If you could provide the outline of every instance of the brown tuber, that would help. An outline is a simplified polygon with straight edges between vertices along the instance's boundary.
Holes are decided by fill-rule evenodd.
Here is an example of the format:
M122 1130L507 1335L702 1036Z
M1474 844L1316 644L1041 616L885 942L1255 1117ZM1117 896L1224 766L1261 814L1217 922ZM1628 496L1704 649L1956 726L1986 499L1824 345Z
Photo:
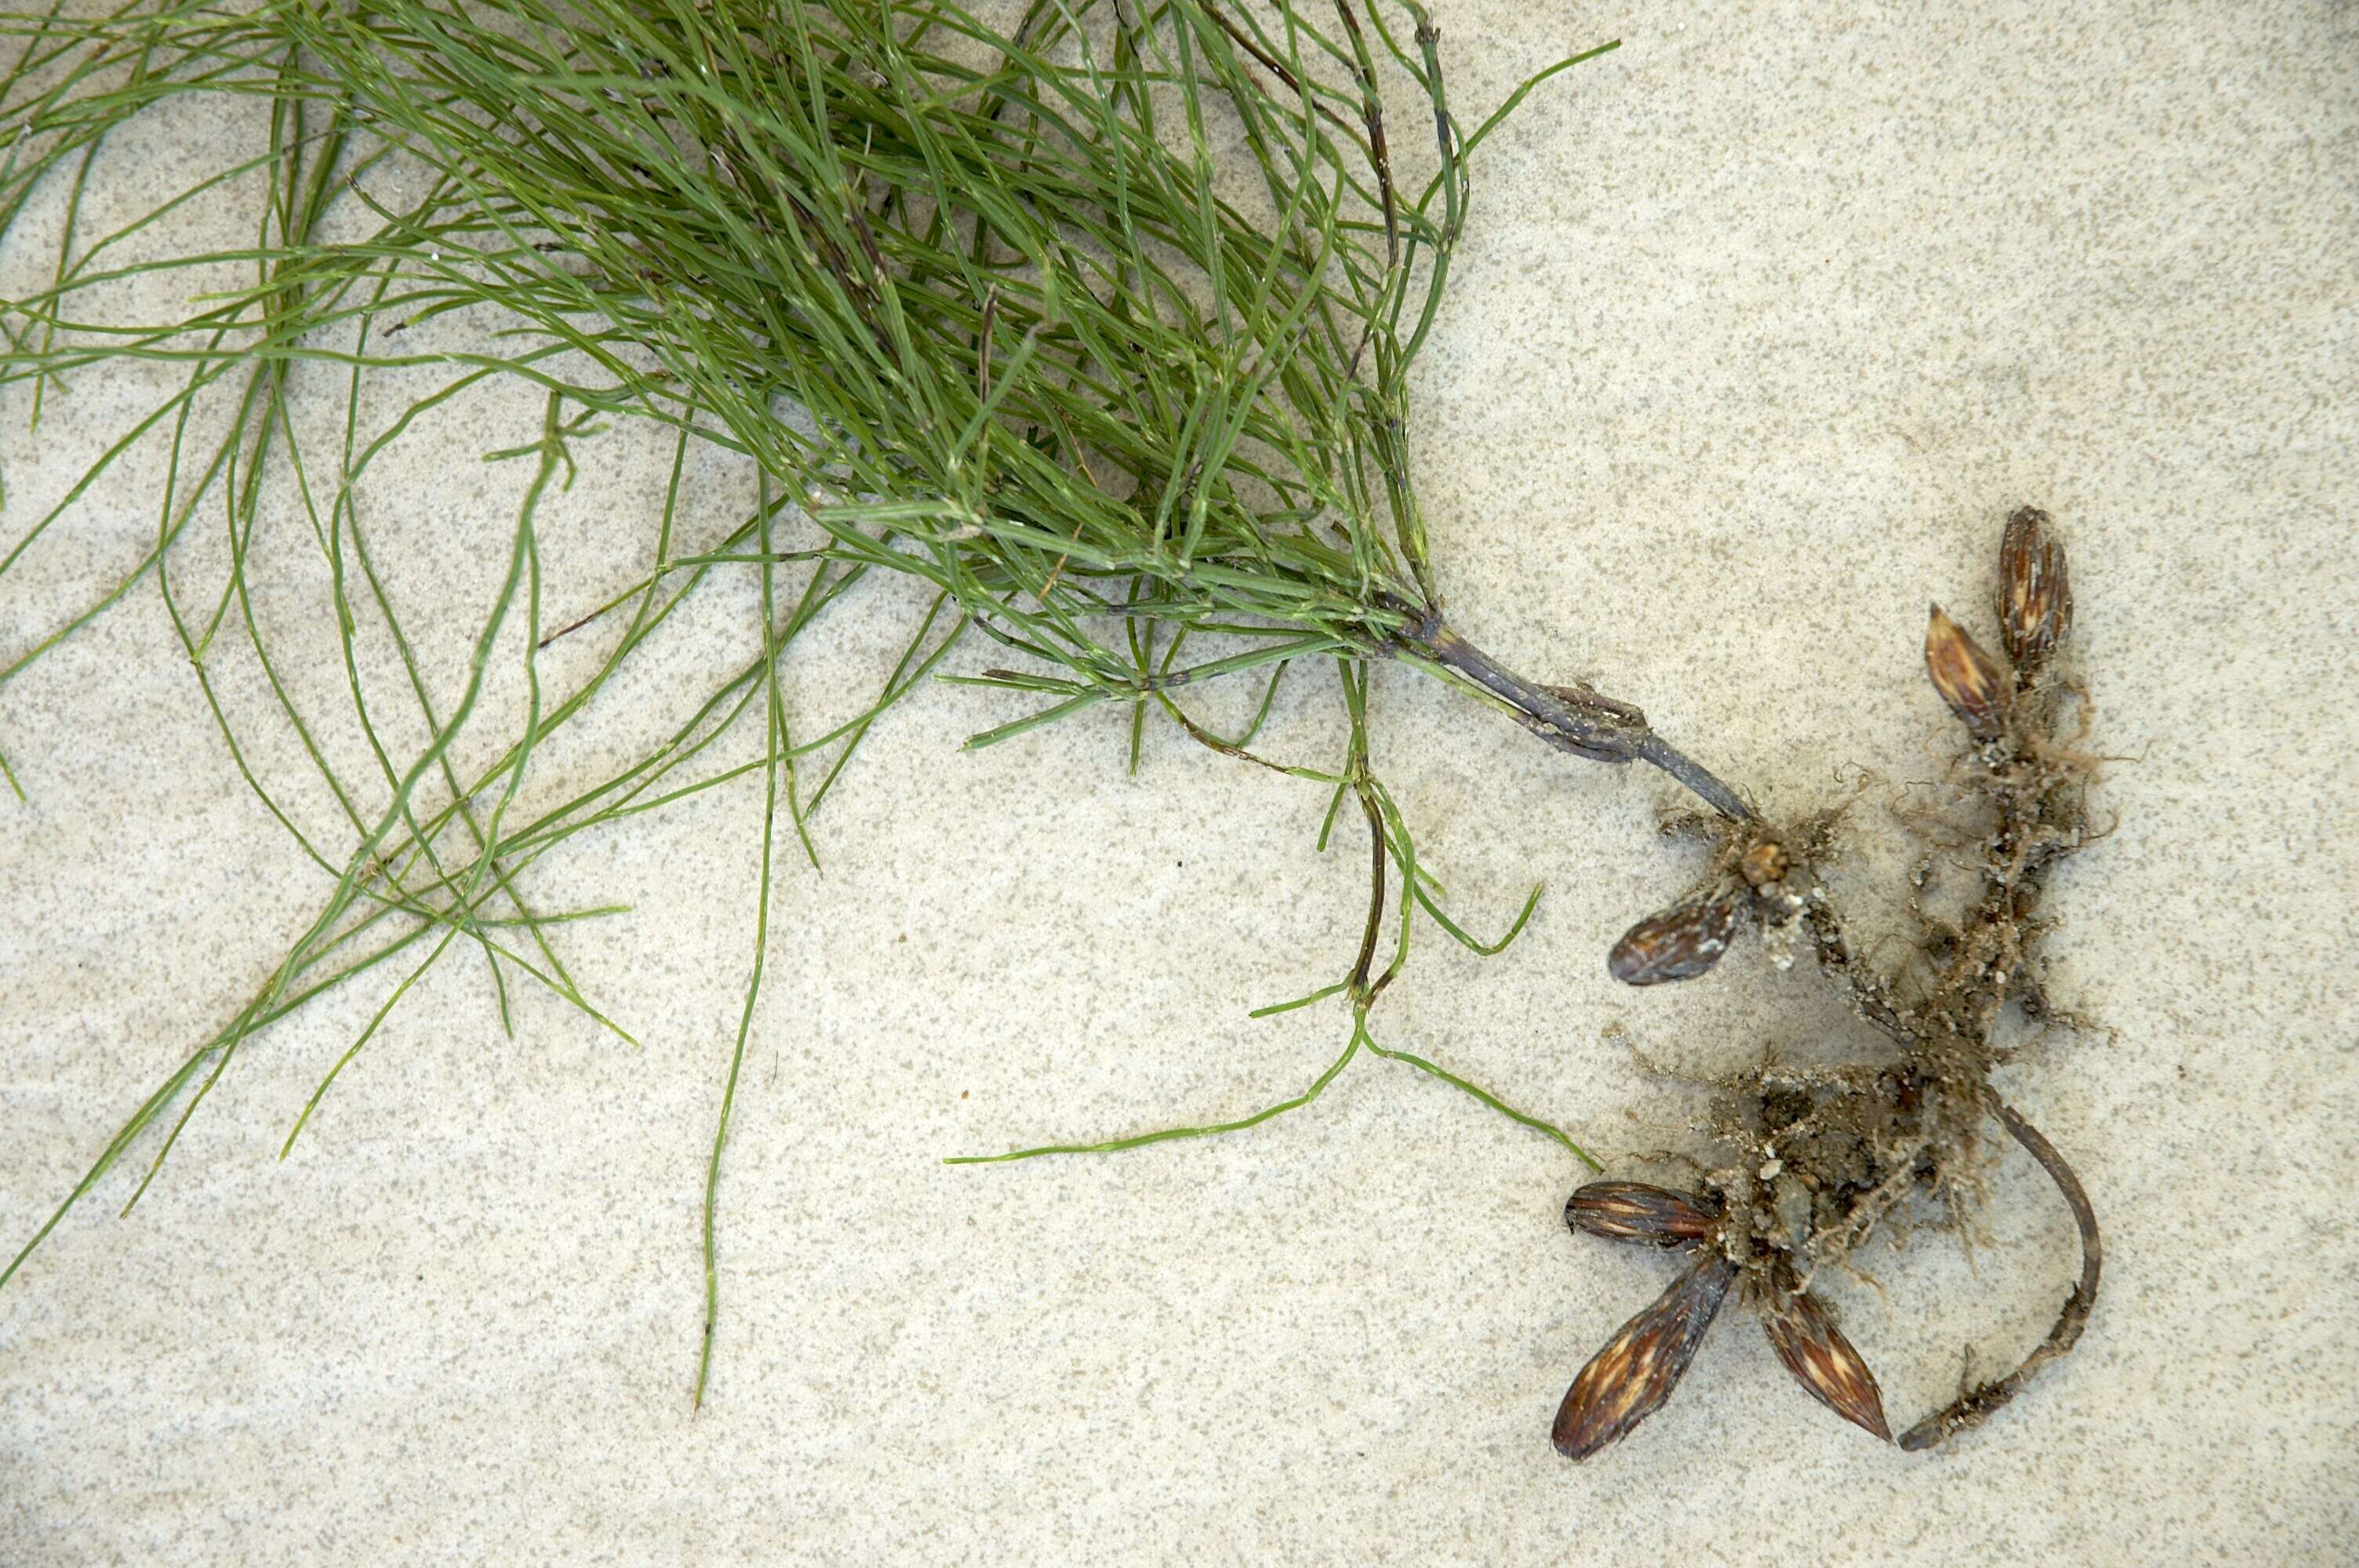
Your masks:
M1696 1195L1631 1181L1601 1181L1583 1184L1569 1199L1564 1217L1572 1230L1610 1240L1647 1243L1668 1248L1688 1245L1706 1236L1718 1217L1719 1205Z
M1693 1261L1658 1300L1626 1324L1580 1372L1564 1397L1551 1432L1557 1452L1572 1460L1583 1460L1616 1442L1666 1403L1689 1365L1736 1275L1735 1267L1718 1253L1708 1253Z
M1926 664L1933 685L1951 709L1979 741L1994 739L2003 730L2012 687L2000 665L1936 604L1931 607L1925 645Z
M1815 1297L1806 1291L1789 1293L1764 1313L1764 1327L1770 1344L1783 1364L1812 1396L1841 1416L1887 1443L1892 1436L1884 1412L1879 1386L1859 1354L1835 1326Z
M1616 980L1635 987L1693 979L1710 970L1725 952L1736 927L1741 906L1734 896L1726 895L1682 905L1645 918L1632 926L1609 952L1608 969Z
M2002 541L1997 601L2003 645L2017 670L2019 680L2027 682L2042 668L2071 625L2072 603L2063 548L2050 531L2048 514L2027 505L2009 517Z

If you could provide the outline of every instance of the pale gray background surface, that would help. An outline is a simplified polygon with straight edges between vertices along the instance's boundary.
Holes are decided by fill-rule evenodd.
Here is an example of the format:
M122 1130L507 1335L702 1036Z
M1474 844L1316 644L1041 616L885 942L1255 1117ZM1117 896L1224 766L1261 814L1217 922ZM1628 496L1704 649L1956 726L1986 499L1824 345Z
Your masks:
M709 1406L688 1408L701 1300L695 1207L751 936L756 781L576 844L534 873L548 904L627 897L634 914L563 936L577 974L647 1044L636 1053L528 991L504 1039L480 959L452 957L396 1011L283 1166L277 1142L383 989L340 994L250 1045L128 1222L116 1173L0 1298L0 1563L1193 1560L1753 1563L2348 1562L2359 1521L2354 929L2352 516L2359 492L2359 31L2349 5L1561 8L1486 1L1441 10L1454 101L1473 118L1556 54L1618 36L1623 50L1549 86L1486 147L1456 290L1415 384L1422 494L1462 629L1519 669L1593 677L1783 815L1936 773L1952 737L1917 664L1927 599L1981 611L2001 516L2025 500L2051 509L2074 552L2080 632L2119 830L2057 880L2054 986L2116 1032L2056 1039L2006 1072L2007 1090L2076 1161L2108 1228L2106 1292L2082 1347L1987 1429L1930 1458L1879 1450L1799 1393L1743 1313L1719 1324L1676 1401L1618 1451L1575 1469L1545 1439L1571 1373L1664 1281L1663 1264L1566 1237L1562 1151L1403 1069L1364 1060L1311 1109L1230 1140L983 1171L939 1156L1242 1113L1303 1086L1342 1042L1335 1011L1245 1019L1344 966L1362 914L1363 838L1312 853L1323 794L1158 735L1133 779L1112 712L976 755L954 746L1022 704L936 686L886 719L817 821L825 876L789 863L723 1191L724 1318ZM14 1250L148 1087L251 994L327 890L236 780L150 588L0 695L0 738L32 798L0 801L0 1247ZM1618 1159L1681 1141L1693 1095L1640 1073L1627 1047L1704 1073L1826 1034L1829 1010L1750 953L1678 995L1610 989L1602 951L1694 869L1650 833L1660 781L1566 762L1465 700L1400 672L1379 678L1378 759L1466 918L1495 930L1537 875L1550 890L1525 942L1484 964L1430 940L1376 1015L1382 1036L1477 1076ZM1974 1263L1930 1236L1836 1292L1901 1422L1947 1398L1965 1344L2010 1360L2039 1333L2074 1269L2069 1223L2014 1161ZM381 473L370 515L399 555L438 680L457 670L523 475L473 456L533 438L537 397L474 401ZM645 437L613 436L547 522L553 616L629 579L598 541L643 535L664 453ZM70 536L0 586L0 657L25 647L153 529L154 461L99 491ZM0 395L7 537L48 505L147 387L84 382L28 440L25 399ZM835 655L796 667L789 697L817 719L853 707L889 659L912 596L890 588L839 618ZM755 608L733 587L652 658L646 692L716 667ZM1281 700L1270 749L1325 760L1337 742L1323 679ZM212 126L173 124L139 150L160 190L187 177ZM707 525L745 503L745 478L708 464L693 486ZM546 784L621 754L623 720ZM304 625L312 581L265 612Z

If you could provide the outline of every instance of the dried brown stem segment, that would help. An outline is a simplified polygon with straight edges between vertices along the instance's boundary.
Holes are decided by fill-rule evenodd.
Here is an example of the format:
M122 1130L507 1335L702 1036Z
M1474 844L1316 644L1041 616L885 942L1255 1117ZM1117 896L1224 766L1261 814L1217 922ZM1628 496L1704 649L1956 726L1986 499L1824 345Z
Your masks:
M1529 682L1508 670L1445 625L1433 611L1417 611L1404 600L1387 599L1386 607L1420 616L1398 633L1394 647L1423 655L1502 701L1520 724L1556 748L1591 760L1616 763L1642 761L1668 774L1730 821L1746 821L1752 813L1731 787L1650 730L1641 710L1584 687Z
M1725 953L1737 925L1742 907L1737 896L1732 893L1661 911L1636 923L1618 940L1608 955L1608 969L1616 980L1634 987L1690 979L1710 971Z
M2013 685L2001 666L1936 603L1931 607L1925 645L1926 665L1933 686L1956 715L1978 739L1992 740L2003 730Z
M1933 1447L1955 1433L1974 1428L2008 1402L2042 1367L2068 1353L2084 1330L2093 1312L2102 1275L2103 1248L2093 1208L2075 1173L2049 1141L2011 1108L2000 1103L1995 1109L2000 1120L2050 1176L2072 1211L2082 1246L2082 1271L2049 1334L2018 1368L2006 1376L1969 1390L1951 1404L1923 1419L1900 1437L1900 1447L1913 1452Z
M1436 623L1408 633L1435 661L1504 701L1520 722L1556 747L1593 761L1625 763L1636 758L1639 741L1649 732L1642 711L1583 688L1529 682L1509 671L1446 626Z
M1863 1358L1832 1322L1821 1304L1806 1291L1785 1295L1764 1313L1764 1328L1778 1358L1810 1394L1838 1414L1886 1442L1892 1441L1877 1383Z
M1718 1217L1718 1207L1693 1195L1632 1181L1602 1181L1586 1184L1572 1194L1564 1211L1567 1223L1574 1231L1610 1240L1673 1248L1691 1244L1708 1235Z
M2027 505L2009 517L2002 541L1997 603L2003 644L2021 680L2027 681L2043 666L2070 628L2073 608L2063 546L2050 531L2050 519L2046 513Z
M1576 1377L1560 1405L1551 1433L1558 1453L1576 1461L1587 1458L1622 1438L1667 1401L1688 1367L1735 1276L1734 1265L1715 1251L1698 1258L1653 1304L1629 1321Z

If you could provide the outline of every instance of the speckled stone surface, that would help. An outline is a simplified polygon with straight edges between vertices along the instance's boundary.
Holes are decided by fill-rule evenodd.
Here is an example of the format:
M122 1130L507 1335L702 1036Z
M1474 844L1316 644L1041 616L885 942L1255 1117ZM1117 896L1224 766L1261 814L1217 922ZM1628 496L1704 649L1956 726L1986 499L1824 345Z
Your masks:
M1303 1087L1342 1044L1334 1011L1245 1018L1342 968L1362 918L1363 840L1314 853L1323 793L1159 736L1130 778L1115 714L962 755L959 738L1022 711L1003 695L933 686L883 720L816 820L823 874L788 865L724 1180L718 1372L703 1411L689 1406L701 1309L699 1189L751 944L758 781L574 843L530 873L546 907L628 900L630 914L563 931L563 956L640 1050L526 987L504 1035L482 958L451 957L411 989L281 1164L286 1130L391 982L323 999L243 1051L129 1220L130 1172L111 1175L0 1297L0 1563L1389 1562L1575 1563L2348 1563L2359 1525L2359 1118L2352 684L2359 498L2359 32L2347 5L1554 7L1485 1L1440 8L1456 103L1479 114L1556 54L1617 36L1624 49L1553 83L1487 146L1457 289L1415 382L1422 495L1462 628L1519 670L1593 678L1782 814L1936 775L1951 737L1916 663L1927 600L1979 608L2005 510L2042 503L2070 539L2114 834L2057 881L2054 989L2109 1027L2028 1050L2005 1084L2078 1165L2108 1229L2106 1291L2081 1348L1986 1429L1929 1458L1878 1449L1798 1393L1745 1314L1725 1316L1673 1403L1621 1449L1575 1469L1545 1437L1570 1375L1663 1281L1663 1264L1567 1237L1563 1152L1396 1065L1359 1062L1311 1108L1235 1138L1001 1169L946 1168L940 1155L1240 1114ZM0 740L30 800L0 799L0 1248L28 1237L141 1096L260 986L329 886L236 777L150 585L0 693ZM1378 760L1465 916L1495 930L1538 875L1549 891L1525 941L1489 962L1427 942L1377 1026L1582 1134L1612 1163L1684 1141L1695 1095L1639 1071L1630 1050L1699 1074L1842 1033L1813 987L1746 956L1664 995L1611 989L1603 947L1694 869L1651 834L1660 781L1574 763L1406 672L1379 679ZM1903 1421L2035 1339L2075 1268L2066 1217L2016 1159L1973 1260L1930 1234L1834 1293ZM457 680L524 474L473 456L533 438L536 398L473 399L387 461L364 503L439 691ZM551 615L588 607L630 579L667 451L623 431L545 517ZM142 460L0 582L0 663L29 645L153 536L158 464ZM750 635L751 588L710 592L691 617L534 789L597 777ZM0 394L6 537L39 515L155 383L83 376L30 438L24 396ZM317 605L323 569L298 513L275 514L269 619L326 746L366 777ZM789 672L797 721L821 724L864 703L919 601L890 585L838 615L827 652ZM94 202L126 214L250 127L183 119L135 135ZM1279 700L1271 749L1332 755L1330 693L1304 681ZM252 764L341 844L293 741L265 726ZM714 528L749 487L717 461L690 474L692 526ZM224 700L258 720L268 695L234 647L221 659ZM218 584L218 539L192 545L190 581ZM0 287L41 265L23 246L0 258Z

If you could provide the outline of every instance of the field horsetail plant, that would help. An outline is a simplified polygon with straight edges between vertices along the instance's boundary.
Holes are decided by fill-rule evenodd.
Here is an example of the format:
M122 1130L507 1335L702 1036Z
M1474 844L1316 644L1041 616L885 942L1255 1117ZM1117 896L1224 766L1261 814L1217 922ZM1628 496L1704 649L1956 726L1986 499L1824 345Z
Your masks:
M1005 665L955 678L1030 696L1038 708L967 742L988 747L1092 709L1127 711L1133 761L1150 719L1223 754L1308 781L1369 834L1366 918L1347 965L1308 998L1348 1014L1338 1055L1301 1092L1239 1120L977 1158L1104 1151L1244 1129L1310 1104L1364 1052L1447 1082L1603 1171L1574 1137L1442 1065L1377 1039L1370 1017L1425 925L1485 954L1515 938L1484 943L1452 919L1370 753L1370 672L1389 662L1441 680L1577 759L1658 769L1704 807L1671 825L1714 846L1707 884L1630 929L1605 968L1633 986L1698 979L1754 935L1776 962L1810 964L1868 1025L1873 1050L1835 1069L1762 1065L1723 1081L1695 1191L1615 1181L1581 1187L1566 1212L1576 1231L1669 1250L1679 1278L1579 1374L1556 1422L1557 1447L1585 1458L1663 1403L1731 1291L1760 1312L1777 1354L1819 1400L1888 1439L1877 1383L1812 1289L1880 1227L1973 1224L1995 1126L2031 1153L2070 1201L2085 1245L2082 1281L2031 1359L1902 1434L1917 1449L1979 1422L2076 1338L2093 1308L2100 1253L2093 1212L2065 1161L1990 1085L2001 1011L2069 1023L2038 989L2037 905L2048 871L2088 838L2081 690L2056 665L2071 610L2061 547L2047 517L2017 512L2002 546L1995 654L1937 609L1925 652L1933 684L1970 736L1927 838L1968 844L1978 891L1955 918L1930 914L1907 964L1872 965L1824 892L1843 814L1776 819L1654 731L1640 709L1581 685L1509 671L1452 629L1408 461L1410 372L1442 305L1483 142L1557 63L1471 124L1445 93L1440 31L1419 5L1390 0L1053 0L971 10L951 0L55 0L0 20L16 54L0 77L0 239L62 208L53 265L0 309L0 382L44 405L116 366L167 385L52 507L0 533L0 591L28 552L74 550L66 513L129 451L168 449L154 535L126 572L0 656L0 687L151 577L229 759L330 887L248 1001L143 1098L0 1281L136 1150L136 1205L194 1112L255 1036L323 991L384 978L387 993L288 1131L283 1155L418 977L449 955L481 954L505 1021L511 983L537 985L626 1040L568 968L562 925L607 912L540 907L519 879L577 836L756 775L764 796L754 946L703 1181L701 1402L713 1363L719 1180L760 989L778 855L817 855L809 824L873 722L966 644L995 643ZM492 456L529 471L495 599L452 700L406 633L400 565L364 524L372 466L436 408L499 379L530 385L544 408L536 438ZM527 786L540 750L613 689L699 585L735 577L759 586L761 641L602 780L552 799ZM662 433L671 487L641 538L613 533L602 580L547 582L536 516L597 432L628 420ZM822 733L790 721L780 675L832 605L893 573L931 590L863 708ZM84 220L117 128L202 97L255 125L248 152L118 227ZM369 771L333 762L255 598L272 570L262 535L287 516L325 565L325 627ZM262 768L208 661L245 649L340 818L324 836ZM1282 762L1254 749L1282 677L1332 680L1347 736L1340 759ZM680 477L700 447L751 466L759 500L723 530L684 524ZM522 646L522 721L486 738L479 699L503 633ZM244 243L174 250L167 237L188 211L254 195ZM1197 687L1258 681L1258 718L1222 734L1190 708ZM543 652L585 630L608 651L569 687L543 682ZM499 334L476 352L423 345L425 324L461 313ZM227 576L199 581L193 522L227 519ZM397 655L398 684L363 679L368 638Z

